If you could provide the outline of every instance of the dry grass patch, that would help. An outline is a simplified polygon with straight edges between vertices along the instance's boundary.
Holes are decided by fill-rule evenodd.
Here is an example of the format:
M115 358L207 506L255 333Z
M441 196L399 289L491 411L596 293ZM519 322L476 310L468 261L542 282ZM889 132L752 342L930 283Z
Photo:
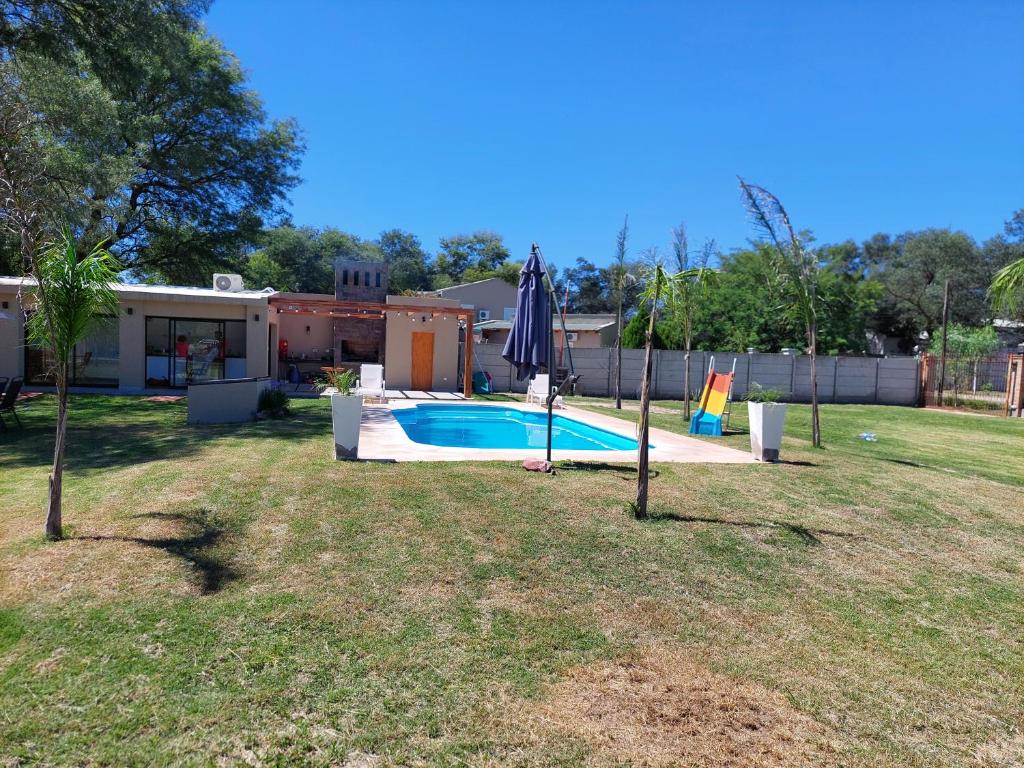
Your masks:
M815 764L823 755L821 726L792 708L780 695L754 683L744 683L710 670L679 651L656 647L620 659L577 667L554 686L536 716L569 735L582 738L599 756L640 766L795 766Z

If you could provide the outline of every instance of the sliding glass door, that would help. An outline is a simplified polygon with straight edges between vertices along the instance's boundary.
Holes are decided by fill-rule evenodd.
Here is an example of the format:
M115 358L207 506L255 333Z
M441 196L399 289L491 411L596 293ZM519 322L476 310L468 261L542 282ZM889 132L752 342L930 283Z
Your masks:
M152 387L184 387L189 384L221 379L245 377L245 321L146 317L146 385Z

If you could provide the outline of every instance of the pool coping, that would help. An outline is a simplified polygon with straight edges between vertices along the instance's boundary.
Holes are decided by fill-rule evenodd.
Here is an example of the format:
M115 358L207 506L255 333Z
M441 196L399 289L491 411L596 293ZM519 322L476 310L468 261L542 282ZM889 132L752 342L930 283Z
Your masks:
M439 446L414 442L394 417L391 411L415 407L423 402L404 400L363 406L358 454L360 460L397 462L416 461L522 461L528 459L545 459L545 448L488 449ZM751 454L724 446L658 429L651 428L650 441L654 446L648 454L651 462L700 463L756 463ZM560 415L632 440L636 439L635 424L616 417L568 406L555 411ZM617 463L636 463L637 450L553 450L553 461L581 461ZM516 402L482 402L462 401L430 401L430 405L439 407L474 405L537 412L545 412L539 405Z

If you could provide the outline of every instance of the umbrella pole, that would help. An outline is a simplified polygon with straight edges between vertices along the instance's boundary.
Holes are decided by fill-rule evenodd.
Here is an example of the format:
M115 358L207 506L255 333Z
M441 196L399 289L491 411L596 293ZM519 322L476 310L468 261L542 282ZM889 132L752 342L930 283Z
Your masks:
M554 382L554 372L553 368L554 356L554 331L552 323L549 329L550 335L548 369L549 375L549 390L546 397L547 405L547 450L546 459L549 464L552 462L552 437L553 415L553 403L554 399L551 395L550 390Z
M553 391L554 376L555 372L554 363L554 325L552 321L550 328L548 364L549 386L546 401L548 413L547 424L547 447L546 460L550 465L552 458L553 406L556 395L560 394L567 386L573 384L579 377L575 375L571 347L566 343L565 349L567 353L570 373L563 382L557 393ZM559 304L550 273L538 244L533 243L531 250L539 257L548 285L548 292L561 326L563 343L567 340L563 308Z

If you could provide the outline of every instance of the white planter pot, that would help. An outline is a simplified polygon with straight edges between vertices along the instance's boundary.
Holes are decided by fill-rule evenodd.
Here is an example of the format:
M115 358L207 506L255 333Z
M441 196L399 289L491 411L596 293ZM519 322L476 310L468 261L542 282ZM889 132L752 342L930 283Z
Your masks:
M758 461L778 462L787 405L783 403L766 403L748 402L749 429L752 454Z
M336 459L356 459L358 455L358 446L361 420L362 402L362 396L352 395L344 395L335 393L331 395L331 403Z

